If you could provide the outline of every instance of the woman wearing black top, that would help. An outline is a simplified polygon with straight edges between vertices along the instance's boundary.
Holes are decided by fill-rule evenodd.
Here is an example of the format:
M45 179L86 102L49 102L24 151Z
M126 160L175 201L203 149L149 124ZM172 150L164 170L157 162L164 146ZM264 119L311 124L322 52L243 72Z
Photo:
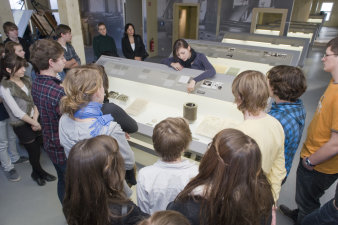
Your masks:
M144 44L142 39L140 35L135 34L135 29L133 24L129 23L125 25L125 31L124 36L122 39L122 50L125 57L129 59L133 59L137 60L142 61L148 56L148 53L146 52Z

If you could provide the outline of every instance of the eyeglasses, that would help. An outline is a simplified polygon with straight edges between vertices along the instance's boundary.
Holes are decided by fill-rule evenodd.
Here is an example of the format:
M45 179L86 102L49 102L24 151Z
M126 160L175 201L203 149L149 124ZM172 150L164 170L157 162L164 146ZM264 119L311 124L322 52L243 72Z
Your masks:
M338 54L328 54L324 53L323 58L325 58L329 56L338 55Z

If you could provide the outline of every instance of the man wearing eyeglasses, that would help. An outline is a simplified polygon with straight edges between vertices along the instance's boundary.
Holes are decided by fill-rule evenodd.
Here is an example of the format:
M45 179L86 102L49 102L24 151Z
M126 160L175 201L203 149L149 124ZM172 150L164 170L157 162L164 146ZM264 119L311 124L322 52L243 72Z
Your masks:
M299 209L291 210L282 204L279 209L286 215L293 219L297 224L301 224L304 217L320 207L320 203L319 199L324 193L338 178L338 89L338 36L330 41L327 45L326 51L322 59L324 71L331 73L332 79L322 97L321 97L314 116L308 128L307 137L303 145L300 156L301 156L297 171L296 184L296 202ZM326 212L325 220L329 219L331 223L323 223L326 224L338 224L337 217L338 210L332 204L334 214ZM314 221L310 224L323 224L318 222Z

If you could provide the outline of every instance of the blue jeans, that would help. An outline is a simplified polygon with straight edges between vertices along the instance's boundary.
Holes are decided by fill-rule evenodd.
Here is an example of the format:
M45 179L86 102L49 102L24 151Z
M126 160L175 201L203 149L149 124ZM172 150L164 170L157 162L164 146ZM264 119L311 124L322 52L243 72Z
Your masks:
M320 207L320 203L319 199L324 193L338 178L338 174L325 174L314 170L310 171L303 167L301 158L297 169L296 184L296 198L295 198L299 211L297 221L298 224L300 224L305 216L311 213Z
M9 123L9 119L5 119L5 120L0 121L0 160L1 164L4 169L4 171L9 171L15 167L12 163L17 161L20 157L17 150L16 141L16 136L13 130L11 125Z
M63 165L59 164L53 164L56 170L58 178L57 189L58 197L62 205L63 201L65 192L65 175L67 163L65 162Z
M335 208L333 204L333 200L331 200L329 201L319 209L316 210L310 214L303 218L302 225L337 225L338 223L338 209Z

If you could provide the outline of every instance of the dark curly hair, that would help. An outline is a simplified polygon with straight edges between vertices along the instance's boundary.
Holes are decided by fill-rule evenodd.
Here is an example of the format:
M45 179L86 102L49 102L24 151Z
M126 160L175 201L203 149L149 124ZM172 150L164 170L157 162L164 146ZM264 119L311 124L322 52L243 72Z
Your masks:
M294 102L305 92L307 87L305 75L301 69L296 67L284 65L280 65L274 67L267 72L267 77L269 81L270 86L274 95L278 96L279 99L286 101Z

